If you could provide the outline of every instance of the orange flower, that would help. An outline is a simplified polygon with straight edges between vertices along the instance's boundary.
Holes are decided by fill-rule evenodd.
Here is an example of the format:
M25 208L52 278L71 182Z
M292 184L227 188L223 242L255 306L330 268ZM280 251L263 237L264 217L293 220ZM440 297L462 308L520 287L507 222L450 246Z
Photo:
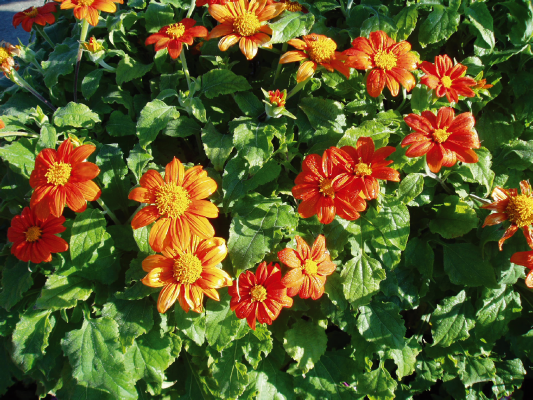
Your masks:
M30 186L35 189L30 200L30 205L40 219L47 219L50 213L56 217L61 217L65 204L75 212L83 212L87 207L86 201L94 201L100 197L101 191L97 185L92 181L99 174L100 170L94 163L84 161L97 149L92 145L83 145L73 149L72 142L68 139L61 144L57 150L49 149L42 150L36 157L35 168L30 175Z
M157 252L161 252L163 248L172 245L179 246L181 236L197 235L202 238L213 237L215 232L207 218L216 218L218 214L218 209L211 201L203 200L215 192L217 188L216 182L207 176L207 172L203 170L202 166L196 166L185 171L184 167L178 159L174 158L166 167L164 180L156 170L148 170L140 179L140 187L134 188L127 198L143 203L151 204L138 212L133 219L131 224L134 230L148 225L157 220L150 232L149 241L150 246Z
M237 1L235 0L196 0L196 6L199 7L206 5L206 4L211 5L217 4L224 5L228 2L231 1Z
M92 36L87 43L83 43L83 47L88 51L93 54L103 50L105 50L104 46L98 42L94 36Z
M326 276L330 275L335 271L336 267L331 261L329 254L326 248L325 238L323 235L319 235L310 250L308 245L300 236L296 236L297 246L297 250L287 248L277 253L278 257L282 263L293 269L283 277L282 282L287 288L287 295L292 297L298 294L303 299L311 298L315 301L323 295Z
M13 69L18 69L15 63L13 56L16 55L18 56L20 54L20 50L16 47L7 42L3 41L0 44L0 69L4 74L6 76L10 75Z
M123 0L53 0L61 3L61 9L74 9L73 12L75 17L80 20L87 20L90 25L97 26L99 18L98 10L110 13L116 12L116 7L115 3L123 4Z
M0 118L0 129L4 129L5 128L5 124Z
M284 107L286 103L287 93L287 91L285 90L281 92L280 91L279 89L276 89L276 91L270 91L268 92L270 104L276 107Z
M452 61L448 55L440 55L435 57L435 64L425 61L420 64L420 69L427 74L421 78L421 83L427 86L431 89L435 89L435 92L438 97L442 97L445 95L449 102L458 102L458 95L469 97L474 97L475 93L469 87L475 86L478 83L473 78L465 77L467 67L459 63L453 66Z
M21 12L16 13L13 17L13 25L15 28L22 23L22 27L26 32L30 32L34 23L41 26L45 26L47 24L45 23L52 24L55 22L55 17L52 13L57 11L55 3L47 3L41 7L31 7Z
M277 319L283 307L291 307L293 304L293 299L287 296L287 290L281 281L281 272L277 264L262 262L258 267L255 275L251 271L247 271L239 276L238 285L234 285L228 289L229 293L232 297L230 304L231 311L235 311L237 317L240 319L246 318L251 329L255 330L256 324L256 319L261 323L265 323L271 325L273 320Z
M473 89L488 89L493 87L494 85L486 83L486 79L483 79L476 81L476 85L471 88Z
M309 12L307 8L303 6L299 3L295 1L287 0L280 0L276 2L276 1L272 0L268 0L266 4L272 4L281 3L285 4L285 8L287 11L296 12L308 13Z
M239 48L249 61L254 58L258 52L258 48L269 42L272 30L264 23L278 15L286 8L283 4L267 5L267 0L238 0L233 2L227 2L225 5L217 4L210 5L208 10L212 17L221 23L209 33L208 40L223 36L218 45L221 51L225 51L230 47L239 42Z
M328 224L332 222L336 214L347 220L357 220L361 215L357 212L366 210L366 202L359 196L359 192L354 192L349 188L350 176L345 168L341 167L342 160L333 160L337 155L329 149L324 152L322 157L316 154L309 154L302 163L302 171L295 179L296 186L293 187L292 192L295 198L302 200L298 208L298 212L302 218L309 218L316 214L321 223Z
M20 260L26 262L30 261L36 264L43 262L50 262L52 259L51 253L58 253L68 250L68 245L66 241L55 235L65 231L66 227L62 226L66 219L62 216L58 218L51 215L44 219L40 219L35 215L35 211L26 206L20 215L15 216L12 220L11 225L7 232L8 240L13 243L11 253Z
M157 52L167 47L171 58L176 59L181 53L184 43L191 45L193 44L194 37L206 37L208 34L208 30L203 26L193 26L197 23L194 19L184 18L180 22L165 26L160 29L159 32L151 35L145 40L145 45L155 44L155 51Z
M344 51L343 54L350 56L345 64L355 69L366 70L371 70L367 76L367 90L371 97L378 97L382 92L386 84L393 96L397 96L399 92L399 83L410 92L415 86L415 80L413 75L409 71L417 70L418 58L415 53L411 52L411 47L410 43L406 41L396 42L392 39L383 31L370 32L369 39L362 37L354 39L352 43L352 48Z
M533 289L533 251L527 251L523 252L517 252L511 257L510 261L515 264L525 266L530 270L525 279L525 283L529 288Z
M303 40L297 39L292 39L286 42L299 50L295 51L289 51L281 56L279 63L281 64L300 61L307 60L301 64L297 72L297 83L305 81L313 75L319 64L332 73L336 70L342 74L348 79L350 75L350 69L348 65L342 62L348 58L341 53L336 51L337 45L334 40L323 35L315 34L311 34L302 37Z
M472 149L480 148L480 142L477 134L473 129L475 122L473 115L469 112L463 113L455 117L455 111L450 107L441 107L436 115L429 111L424 111L421 116L414 114L410 114L404 118L407 125L416 131L403 138L402 147L410 146L405 153L407 157L419 157L427 153L427 163L430 170L435 173L439 172L442 166L449 167L454 166L457 160L467 163L478 163L478 156Z
M143 284L150 287L163 287L158 297L157 308L160 313L165 313L177 300L184 311L187 312L191 309L196 312L202 312L204 294L216 301L220 300L219 295L216 289L232 285L231 277L224 271L216 267L227 256L227 248L224 239L215 237L205 240L195 236L190 237L180 236L178 240L178 245L166 248L162 251L162 255L150 255L142 263L143 270L149 273L142 280Z
M521 194L519 195L516 189L504 189L500 187L495 188L492 193L493 203L481 206L482 208L497 212L490 215L484 221L483 227L498 224L506 220L510 220L511 224L499 241L499 247L501 251L504 241L513 236L518 229L522 228L524 235L530 246L533 248L532 232L530 226L533 222L533 196L531 187L528 181L520 181Z

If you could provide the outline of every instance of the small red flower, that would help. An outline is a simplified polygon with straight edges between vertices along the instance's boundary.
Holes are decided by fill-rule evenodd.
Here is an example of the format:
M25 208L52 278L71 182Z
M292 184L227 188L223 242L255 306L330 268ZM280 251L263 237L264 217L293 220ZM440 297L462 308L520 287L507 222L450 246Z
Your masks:
M286 248L278 253L278 257L282 263L292 269L283 277L282 282L287 288L287 295L292 297L298 294L303 299L311 298L315 301L323 295L326 276L330 275L335 271L336 267L331 261L329 254L326 248L325 238L323 235L319 235L310 250L308 245L300 236L296 236L297 246L297 250Z
M467 163L478 163L478 156L472 149L480 148L480 142L477 134L473 129L476 121L470 112L463 113L455 117L455 111L450 107L441 107L436 115L429 111L424 111L421 116L414 114L410 114L404 118L407 125L415 131L404 138L401 144L402 147L410 146L405 153L407 157L419 157L427 153L427 163L430 170L435 173L439 172L442 166L450 167L456 164L457 160Z
M283 307L291 307L293 303L293 299L287 296L287 288L281 283L281 272L277 264L262 262L258 267L255 275L251 271L247 271L241 274L238 280L238 284L231 286L228 291L232 298L230 302L230 308L240 320L246 318L251 329L255 330L256 322L256 318L261 323L267 323L269 326L278 317Z
M155 51L157 52L166 48L167 48L171 58L176 59L181 53L184 44L192 45L195 37L206 37L208 33L207 29L203 26L198 26L194 27L196 20L189 18L184 18L178 23L176 23L162 27L159 32L151 35L145 40L145 45L155 44Z
M476 85L471 88L473 89L488 89L493 87L494 85L486 83L486 79L483 79L476 81Z
M93 26L97 26L99 19L99 11L114 13L118 9L114 3L123 4L123 0L53 0L62 4L60 7L62 10L67 9L73 9L73 13L76 18L80 20L87 20L88 23Z
M510 261L515 264L525 266L530 270L525 279L525 283L529 288L533 289L533 251L527 251L523 252L518 252L512 255Z
M280 91L279 89L276 89L276 91L270 91L268 92L270 104L276 107L284 107L286 103L287 93L287 91L285 90L281 92Z
M26 206L21 214L16 216L12 219L11 226L7 231L8 240L13 243L11 253L20 260L26 262L30 261L36 264L43 262L50 262L52 259L51 253L58 253L68 250L68 245L66 241L55 235L65 231L66 227L62 226L66 219L62 216L58 218L51 215L44 219L40 219L36 216L35 211Z
M435 92L438 97L442 97L445 95L450 103L454 102L458 103L458 96L461 95L467 97L474 97L475 93L469 88L478 84L473 78L465 77L467 67L459 63L453 66L452 61L448 55L439 55L435 57L435 64L425 61L421 63L419 68L426 73L421 79L421 83L427 86L431 89L435 89Z
M34 23L41 26L45 26L47 24L45 23L52 24L55 22L55 17L52 13L56 12L57 8L56 4L52 3L47 3L41 7L31 7L21 12L16 13L13 17L13 25L15 28L22 23L22 27L26 32L30 32Z

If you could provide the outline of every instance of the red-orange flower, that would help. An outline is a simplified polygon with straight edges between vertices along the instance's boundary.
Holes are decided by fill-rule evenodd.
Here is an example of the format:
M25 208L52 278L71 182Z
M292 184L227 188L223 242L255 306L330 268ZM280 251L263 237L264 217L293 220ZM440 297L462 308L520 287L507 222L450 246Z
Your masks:
M521 265L526 267L530 270L525 279L525 283L529 288L533 289L533 251L526 251L524 252L517 252L513 254L510 260L513 264Z
M329 149L324 152L322 157L316 154L309 154L302 163L302 171L295 179L296 186L293 187L292 192L295 198L302 200L298 208L298 212L302 218L309 218L316 214L321 223L328 224L332 222L336 214L347 220L357 220L360 216L359 211L364 211L367 203L359 196L359 192L353 192L349 187L350 176L347 170L342 167L342 162L331 159L338 156Z
M501 251L504 241L513 236L516 231L521 228L530 246L533 248L532 232L530 226L533 222L533 195L531 187L528 181L520 181L521 194L519 195L517 189L504 189L500 187L496 187L492 193L493 203L481 206L482 208L497 212L489 215L484 222L483 227L498 224L506 220L510 220L511 224L499 241L499 247Z
M83 212L87 206L86 201L94 201L100 197L101 191L97 185L92 181L99 174L100 170L94 163L85 161L97 148L92 145L83 145L74 149L69 138L61 144L57 150L49 149L42 150L36 158L35 167L30 176L30 185L34 190L30 202L31 207L39 218L46 219L51 214L58 218L62 215L65 204L75 212Z
M175 23L163 27L156 33L149 36L145 41L145 45L155 44L155 51L157 52L167 47L171 58L176 59L180 54L184 43L191 45L193 44L194 37L206 37L208 34L208 30L203 26L198 26L194 27L196 20L189 18L184 18L179 23Z
M342 161L352 175L352 180L350 184L353 190L362 193L367 200L376 199L380 190L378 179L400 182L400 177L399 172L394 169L387 166L394 162L391 160L384 160L396 150L393 146L386 146L375 151L373 139L369 137L362 137L357 140L356 148L349 146L345 146L340 149L336 148L331 149L338 157L335 158L336 161Z
M293 51L289 51L282 55L279 62L281 64L306 60L299 67L296 78L298 83L305 81L313 75L319 64L332 73L336 70L342 74L348 79L350 75L350 69L348 65L342 62L348 58L341 53L336 51L337 45L334 40L326 36L318 34L311 34L302 37L303 40L299 39L292 39L286 42L299 50Z
M455 111L450 107L441 107L436 115L429 111L424 111L421 116L414 114L410 114L404 118L407 125L416 131L403 138L402 147L410 146L405 153L407 157L419 157L426 154L427 164L432 172L438 173L442 166L449 167L454 166L457 160L467 163L478 163L478 156L472 149L480 148L480 142L477 134L473 129L475 122L473 115L469 112L463 113L455 117Z
M22 27L26 32L30 32L32 27L34 23L41 26L45 26L47 24L45 23L52 24L55 22L55 17L52 13L57 11L56 8L57 6L53 3L47 3L41 7L31 7L21 12L16 13L13 17L13 25L15 28L22 23Z
M240 50L246 57L249 60L253 59L258 52L258 48L269 42L272 31L269 26L264 23L280 14L286 7L282 4L267 5L267 0L238 0L233 2L227 2L225 5L217 4L210 5L208 10L211 16L221 23L209 33L208 40L223 36L218 45L221 51L225 51L234 44L239 43Z
M5 128L5 124L0 118L0 129L4 129Z
M285 91L284 89L281 93L279 89L276 89L276 91L270 91L268 92L270 104L276 107L284 107L286 103L287 93L286 89Z
M296 12L308 13L309 12L307 8L303 6L299 3L295 1L287 0L281 0L277 1L273 0L267 0L267 4L283 3L284 4L287 11Z
M453 66L452 61L448 55L439 55L435 57L435 64L425 61L420 64L420 69L427 74L421 78L421 83L427 86L431 89L435 89L435 92L438 97L442 97L445 95L449 102L458 102L458 96L461 95L467 97L473 97L476 95L470 87L474 86L478 83L473 78L465 77L467 67L459 63Z
M382 92L386 84L393 96L397 96L399 92L399 83L409 92L414 88L416 83L413 75L409 71L417 70L418 58L415 53L410 51L411 47L410 43L406 41L397 42L392 39L383 31L370 32L369 39L362 37L354 39L352 43L352 48L345 51L342 53L349 56L346 65L356 69L365 70L370 70L367 76L367 90L371 97L378 97Z
M476 85L471 88L473 89L488 89L493 87L494 85L486 83L486 79L483 79L476 81Z
M232 297L230 304L231 311L235 311L237 317L240 319L246 318L251 329L255 330L256 322L256 318L261 323L266 323L270 325L279 315L283 307L291 307L293 303L293 299L287 296L287 290L281 281L281 272L277 264L262 262L258 267L255 275L250 271L241 274L238 280L238 285L234 285L228 289L229 293Z
M206 4L211 5L217 4L224 5L228 2L231 1L237 1L235 0L196 0L196 6L199 7L206 5Z
M278 257L282 263L293 269L283 277L282 282L287 288L287 295L292 297L298 294L303 299L311 298L315 301L323 295L326 276L330 275L335 271L336 267L331 261L329 254L326 248L325 237L319 234L310 250L308 245L300 236L296 236L297 245L297 249L286 248L278 253Z
M38 218L33 210L26 206L20 215L15 216L12 220L11 225L7 232L8 240L13 243L11 253L20 260L26 262L30 261L37 264L43 262L50 262L52 259L51 253L58 253L68 250L68 245L66 241L55 235L65 231L66 227L62 226L66 219L62 216L58 218L51 215L44 219Z
M10 75L13 69L18 70L18 67L15 62L13 56L16 55L18 56L20 54L20 50L16 47L7 42L3 41L0 44L0 69L4 74L6 76Z
M166 167L164 180L156 170L149 170L140 178L140 186L132 190L129 195L129 199L144 203L151 204L138 212L133 219L131 224L134 230L143 227L157 221L150 231L149 244L156 252L160 252L172 242L177 247L180 243L180 237L194 235L204 238L214 237L215 232L207 218L217 218L219 209L212 203L204 199L214 193L217 188L216 182L207 176L207 172L203 170L202 166L196 166L185 171L184 166L178 159L174 158Z
M116 7L115 3L123 4L123 0L53 0L61 3L60 9L74 9L73 12L75 17L80 20L87 20L90 25L97 26L99 18L98 10L110 13L116 12Z
M231 277L224 271L216 267L227 255L227 248L224 239L215 237L205 240L195 236L190 237L180 236L178 240L178 245L166 248L162 251L162 255L150 255L142 263L143 270L149 273L142 280L143 284L152 287L163 287L158 297L157 308L160 313L165 313L177 300L184 311L187 312L191 309L196 312L202 312L204 294L219 302L219 295L216 289L232 285Z

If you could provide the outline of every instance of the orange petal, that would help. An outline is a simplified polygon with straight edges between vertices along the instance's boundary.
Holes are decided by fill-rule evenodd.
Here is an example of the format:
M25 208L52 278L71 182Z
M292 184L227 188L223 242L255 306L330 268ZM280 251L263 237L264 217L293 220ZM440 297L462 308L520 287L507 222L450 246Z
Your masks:
M242 36L234 34L229 34L220 39L218 46L221 51L225 51L230 47L238 43Z
M166 166L165 171L165 183L171 183L171 182L175 183L179 186L181 186L183 182L185 170L183 165L175 156L172 161Z
M302 63L299 68L297 72L297 82L299 83L304 81L311 77L314 73L317 67L317 64L313 61L308 60Z
M161 252L165 246L165 244L170 244L170 236L168 233L170 227L171 219L169 218L160 218L155 224L152 228L150 232L149 239L149 243L153 250L157 252ZM132 223L133 226L133 220Z
M159 295L157 304L157 308L160 313L165 313L176 301L180 293L181 284L169 284L162 289Z
M137 187L132 190L128 195L128 199L137 201L141 203L154 204L156 200L156 197L153 190L151 190L141 187Z
M160 216L157 206L153 205L154 206L149 206L142 209L136 214L131 223L133 229L138 229L142 227L146 226L157 220Z
M157 171L153 170L148 170L147 172L143 174L139 182L142 187L155 190L159 188L160 186L164 185L164 181L160 174Z

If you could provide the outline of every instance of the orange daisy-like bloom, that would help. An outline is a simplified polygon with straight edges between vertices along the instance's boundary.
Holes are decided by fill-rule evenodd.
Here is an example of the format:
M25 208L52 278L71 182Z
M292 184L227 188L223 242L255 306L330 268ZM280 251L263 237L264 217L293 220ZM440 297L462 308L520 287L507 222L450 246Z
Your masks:
M344 51L343 54L350 56L345 64L355 69L366 70L371 70L367 76L367 90L371 97L378 97L382 92L386 84L393 96L398 96L400 83L407 91L411 91L415 86L416 83L413 75L410 71L417 70L418 58L415 53L411 52L411 46L409 42L405 41L397 42L392 39L383 31L370 32L369 39L362 37L354 39L352 43L352 48Z
M208 40L215 38L222 37L219 42L218 46L221 51L225 51L234 44L239 43L240 50L246 57L249 60L253 59L258 52L258 48L269 42L272 30L264 23L280 14L286 7L282 4L267 5L267 0L238 0L233 2L227 2L225 5L217 4L210 5L208 10L212 17L221 23L215 27L208 35Z
M277 253L278 257L282 263L293 269L283 277L282 282L287 288L287 295L292 297L298 294L303 299L311 298L315 301L323 295L326 276L330 275L335 271L336 267L331 261L329 254L326 248L325 238L323 235L319 235L310 249L308 245L300 236L296 236L297 246L297 250L287 248Z
M421 78L421 83L427 86L431 89L435 89L435 92L438 97L442 97L445 95L449 102L458 102L458 96L461 95L467 97L474 97L475 94L471 88L477 84L476 80L469 77L465 77L467 67L459 63L453 66L452 61L448 55L440 55L435 57L435 64L425 61L420 64L420 69L427 74Z
M4 129L5 128L5 124L0 118L0 129Z
M184 18L178 23L176 23L162 27L158 32L149 36L145 41L145 45L155 44L155 51L157 52L166 48L167 48L171 58L176 59L181 53L184 44L192 45L195 37L206 37L208 34L208 30L203 26L198 26L194 27L196 20L189 18Z
M304 40L298 39L292 39L286 42L299 50L295 51L289 51L282 55L279 62L281 64L306 60L299 67L296 78L298 83L305 81L313 75L319 64L332 73L336 70L342 74L348 79L350 75L350 68L343 61L348 58L341 53L336 51L337 45L334 40L326 36L317 34L312 34L301 37Z
M336 214L347 220L357 220L360 216L359 212L366 210L366 202L359 196L359 192L355 192L349 187L350 175L343 165L342 160L333 160L338 155L329 149L324 152L322 157L316 154L309 154L302 163L302 171L296 178L292 192L295 198L302 200L298 208L298 212L302 218L309 218L316 214L321 223L328 224L332 222Z
M476 81L476 85L471 88L473 89L488 89L493 87L494 85L486 83L486 79L483 79Z
M203 170L202 166L196 166L185 171L184 166L178 159L174 158L166 167L164 180L156 170L149 170L140 178L140 186L132 190L129 195L129 199L144 203L151 204L138 212L133 219L131 224L134 230L148 225L157 220L150 232L149 243L155 252L160 252L172 243L177 247L180 243L180 237L194 235L204 238L214 237L215 232L207 218L218 218L218 208L212 203L204 199L214 193L217 188L216 182L207 176L207 172Z
M365 199L376 199L380 190L378 179L400 182L400 177L399 172L394 169L387 166L394 162L391 160L386 160L396 149L391 146L386 146L375 151L373 139L369 137L362 137L357 140L356 148L349 146L345 146L340 149L332 147L332 151L336 153L338 157L334 160L343 160L345 166L351 173L353 177L351 183L353 191L361 192Z
M529 288L533 289L533 251L527 251L523 252L518 252L512 255L510 261L515 264L525 266L530 270L525 279L525 283Z
M167 247L162 251L162 255L150 255L142 262L142 269L148 273L142 280L143 284L152 287L163 287L158 297L157 308L160 313L165 313L177 300L184 311L187 312L191 309L196 312L202 312L204 294L219 302L219 295L216 289L232 285L231 277L224 271L216 267L227 255L227 248L224 239L216 237L204 240L196 236L189 237L181 236L178 242L178 246Z
M531 237L532 233L530 226L533 222L533 196L531 187L528 181L520 181L521 194L519 195L517 189L504 189L500 187L496 187L492 193L493 203L481 206L482 208L497 212L487 216L482 227L495 225L507 220L511 222L510 226L499 241L499 247L501 251L504 241L513 236L516 231L521 228L529 244L533 249L533 240Z
M427 163L430 170L435 173L439 172L442 166L449 167L454 166L457 160L467 163L478 163L478 156L472 149L480 148L480 142L477 134L473 129L476 121L470 112L459 114L456 118L454 109L450 107L441 107L436 115L429 111L424 111L421 116L414 114L410 114L404 118L407 125L416 131L403 138L402 147L410 146L405 153L407 157L419 157L427 153Z
M87 43L83 43L83 47L88 51L91 53L96 53L100 51L105 50L104 46L98 42L94 36L92 36Z
M282 3L284 4L287 11L296 12L308 13L309 12L307 8L303 6L299 3L295 1L287 0L280 0L276 2L276 1L272 0L268 0L267 3L268 4Z
M61 3L60 9L74 9L73 12L75 17L80 20L87 20L90 25L97 26L99 18L98 10L110 13L116 12L117 8L114 3L123 4L123 0L53 0Z
M228 289L229 293L232 297L230 304L231 311L235 311L237 317L240 319L246 318L251 329L255 330L257 320L261 323L265 323L269 325L278 317L283 307L291 307L293 304L293 299L287 296L287 288L281 283L281 272L277 264L262 262L258 267L255 275L250 271L241 274L238 280L238 285L234 285Z
M268 92L270 104L271 104L276 107L284 107L286 103L287 93L287 91L285 90L281 92L280 91L279 89L276 89L276 91L270 91Z
M13 243L11 253L20 260L26 262L30 261L37 264L43 262L49 262L53 259L51 253L58 253L68 250L68 245L66 241L55 235L65 231L66 227L62 226L66 219L62 216L58 218L51 215L44 219L38 218L33 210L26 206L21 214L16 216L12 219L11 226L7 231L8 240Z
M57 6L53 3L48 3L41 7L31 7L21 12L16 13L13 17L13 25L15 28L22 23L22 27L26 32L30 32L32 27L34 23L41 26L45 26L47 23L52 25L55 21L55 17L52 13L57 11Z
M7 42L3 41L0 44L0 69L4 74L6 76L10 75L13 69L18 69L14 60L13 56L16 55L18 56L20 54L20 50L16 47Z
M100 170L94 163L84 161L97 149L92 145L83 145L74 149L69 138L61 144L57 150L49 149L42 150L36 158L35 167L30 176L30 186L35 189L30 201L31 208L35 210L36 216L44 220L51 214L58 218L62 215L65 204L75 212L83 212L87 206L86 201L94 201L100 197L101 191L97 185L92 181L99 174Z
M224 5L228 2L233 1L237 1L235 0L196 0L196 6L199 7L206 5L206 4L211 5L217 4Z

